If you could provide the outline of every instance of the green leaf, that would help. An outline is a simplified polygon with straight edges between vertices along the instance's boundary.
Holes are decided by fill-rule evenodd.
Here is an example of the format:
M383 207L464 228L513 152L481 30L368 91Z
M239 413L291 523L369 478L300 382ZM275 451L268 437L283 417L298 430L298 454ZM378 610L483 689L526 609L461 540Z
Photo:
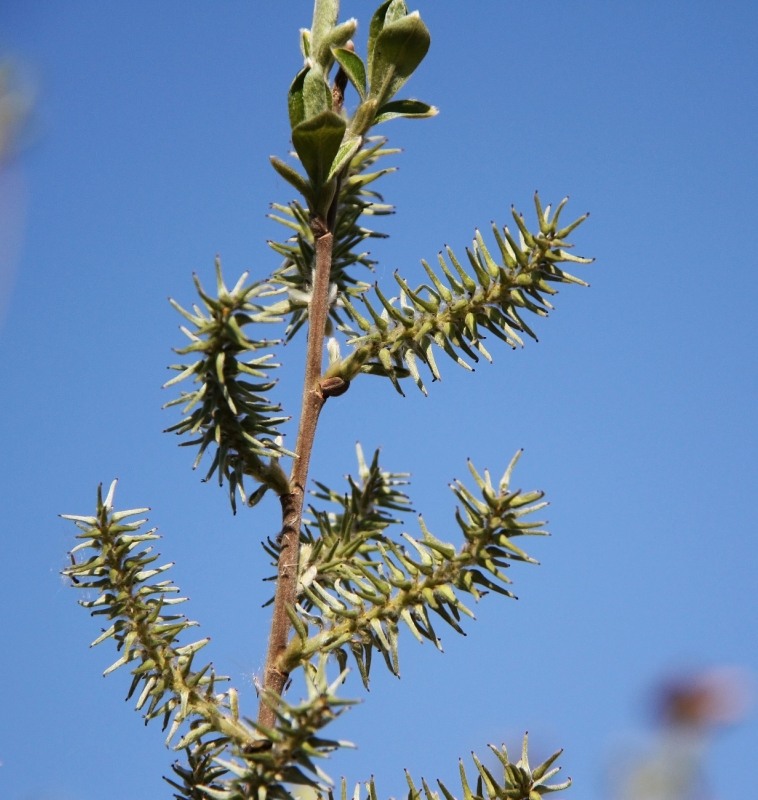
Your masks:
M355 34L357 27L357 21L353 18L332 28L322 46L320 51L317 55L317 60L324 70L327 71L331 68L334 58L334 49L345 47Z
M418 14L414 12L384 27L376 40L369 66L369 94L381 102L388 100L401 88L423 59L428 51L431 40L428 30Z
M377 39L384 27L386 22L387 10L394 0L386 0L376 11L373 16L369 28L367 47L367 56L369 65L372 60Z
M363 142L363 137L354 135L344 138L333 161L331 169L327 178L327 182L331 180L345 170L345 169L359 150Z
M290 87L288 94L288 110L291 129L305 120L305 108L303 92L304 79L309 70L307 66L297 74Z
M403 0L392 0L387 10L385 17L385 26L395 21L400 19L408 14L407 4Z
M340 47L341 48L334 48L332 52L335 58L360 96L361 101L365 100L367 91L365 66L361 58L353 51L349 49Z
M321 63L321 59L329 56L328 49L328 36L336 25L339 11L339 0L314 0L314 11L310 35L310 54L316 63Z
M312 197L312 192L308 181L293 168L277 157L271 155L270 160L274 169L304 197L308 202Z
M375 99L368 98L360 104L353 115L350 124L350 128L353 133L357 135L365 135L375 123L376 110L379 105Z
M332 104L332 95L331 90L326 80L325 73L319 66L313 66L306 73L303 79L303 88L304 122L322 113L331 110Z
M323 187L342 142L346 127L345 121L337 114L328 109L298 124L292 131L292 140L296 151L311 180L313 188L317 191Z
M374 122L376 124L402 117L409 118L426 118L436 116L439 112L437 108L421 101L409 99L388 102L383 105L378 109Z

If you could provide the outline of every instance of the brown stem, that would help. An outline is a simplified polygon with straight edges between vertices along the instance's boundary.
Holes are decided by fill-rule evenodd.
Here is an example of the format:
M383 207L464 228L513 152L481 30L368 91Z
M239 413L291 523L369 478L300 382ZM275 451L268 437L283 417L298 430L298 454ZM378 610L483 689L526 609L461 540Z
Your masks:
M315 219L312 224L316 248L316 265L309 310L307 348L301 414L295 451L297 455L290 478L291 491L281 496L283 526L281 534L278 572L267 655L263 676L263 688L281 697L289 676L288 672L279 666L280 656L286 651L291 625L287 610L296 603L300 536L304 498L309 466L319 414L326 400L320 385L323 355L323 345L329 311L329 289L333 242L333 237L323 220ZM259 707L258 723L266 727L273 727L276 720L274 708L262 698Z

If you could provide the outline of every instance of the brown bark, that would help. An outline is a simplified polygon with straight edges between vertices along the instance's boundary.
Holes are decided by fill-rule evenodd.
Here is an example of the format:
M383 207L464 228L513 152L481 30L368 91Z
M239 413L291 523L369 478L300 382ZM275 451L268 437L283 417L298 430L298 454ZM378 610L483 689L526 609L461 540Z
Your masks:
M316 241L316 266L309 309L308 334L302 404L296 448L296 455L290 480L291 491L281 497L283 527L281 531L277 578L267 656L263 676L263 689L281 697L290 674L280 666L280 658L286 649L292 625L287 610L295 605L297 594L300 531L309 466L319 415L326 399L320 385L325 334L329 310L329 287L332 257L333 237L322 221L316 220L313 225ZM258 721L264 727L274 727L276 716L270 703L261 698Z

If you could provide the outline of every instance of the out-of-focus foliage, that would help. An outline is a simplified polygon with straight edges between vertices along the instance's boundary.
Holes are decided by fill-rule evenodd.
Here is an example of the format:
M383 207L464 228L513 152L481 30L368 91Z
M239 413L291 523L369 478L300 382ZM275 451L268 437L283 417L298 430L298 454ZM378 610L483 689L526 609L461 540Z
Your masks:
M34 103L34 94L19 65L10 59L0 60L0 167L15 154L22 145L24 138L23 134L27 128Z

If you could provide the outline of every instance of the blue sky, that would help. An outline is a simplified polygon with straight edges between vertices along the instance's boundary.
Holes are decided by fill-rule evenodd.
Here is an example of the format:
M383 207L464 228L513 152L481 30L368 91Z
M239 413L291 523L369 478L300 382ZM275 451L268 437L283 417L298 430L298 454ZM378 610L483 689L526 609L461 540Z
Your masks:
M577 252L598 259L581 273L593 286L562 290L554 313L521 352L493 346L494 362L469 375L448 361L427 399L409 390L405 400L377 379L365 377L326 410L311 475L335 483L354 466L354 442L381 449L385 468L413 473L413 503L440 538L455 537L448 481L464 474L466 457L498 474L518 448L525 448L516 483L548 492L551 538L531 545L542 566L512 569L518 602L485 597L465 638L443 632L444 655L405 637L399 682L376 667L372 691L335 731L360 747L336 760L332 771L355 781L375 774L381 796L404 794L403 769L456 786L457 758L530 731L536 757L563 745L564 770L577 784L568 797L605 799L614 756L649 731L648 700L661 677L727 664L757 675L757 480L754 219L758 74L754 43L758 9L752 2L523 2L421 3L433 46L407 92L441 108L435 120L391 123L384 132L404 151L381 189L399 212L384 226L391 238L372 247L385 283L396 268L420 283L420 264L447 243L462 253L477 227L507 222L512 202L529 215L535 188L547 203L570 194L569 214L592 213L576 234ZM113 659L107 645L88 650L99 629L60 578L74 531L55 515L92 511L97 483L119 478L117 506L151 506L165 558L177 562L173 578L192 599L186 610L214 640L206 653L243 690L262 667L268 566L258 543L277 529L275 502L231 518L224 493L190 471L191 456L161 431L175 420L160 389L182 337L166 297L192 303L192 271L210 284L216 252L231 280L245 270L262 277L278 262L265 241L282 233L266 216L269 202L292 198L267 161L289 151L286 88L301 64L296 31L310 23L311 3L191 3L11 3L0 8L0 52L20 62L37 98L22 152L0 172L3 268L0 338L5 390L2 416L5 570L0 586L4 717L0 730L0 795L11 800L116 800L170 796L160 780L174 757L125 702L128 675L99 676ZM754 712L715 739L708 753L707 776L717 798L728 798L754 759L758 721ZM276 395L289 410L296 408L302 349L295 343L279 354L291 364ZM374 3L345 1L341 14L360 18L363 37ZM362 696L354 681L344 693Z

